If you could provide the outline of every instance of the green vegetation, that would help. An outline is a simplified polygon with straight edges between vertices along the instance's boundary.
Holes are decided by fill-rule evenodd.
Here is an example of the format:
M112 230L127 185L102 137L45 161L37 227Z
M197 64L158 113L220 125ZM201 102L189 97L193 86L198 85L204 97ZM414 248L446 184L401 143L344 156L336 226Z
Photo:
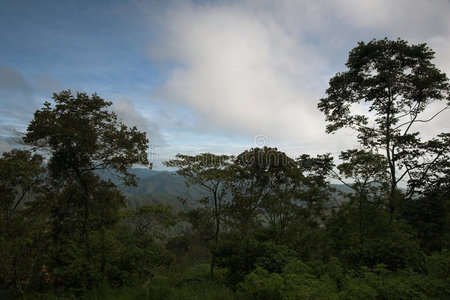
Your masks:
M329 134L346 126L358 131L358 148L341 151L338 164L330 154L314 156L305 154L293 159L275 148L252 148L236 156L205 154L192 156L179 154L165 165L177 168L176 174L131 169L136 165L149 166L146 151L149 144L145 134L123 124L109 108L111 104L98 96L66 91L53 95L54 106L47 102L36 112L23 140L31 150L13 150L0 156L1 227L0 232L0 298L47 299L426 299L447 299L450 294L450 133L442 133L430 140L422 140L415 124L432 121L436 114L424 119L422 115L430 102L443 102L442 111L450 105L449 80L431 63L434 53L424 45L409 45L403 40L391 41L387 39L360 44L350 52L347 69L331 79L326 98L320 100L319 109L325 113ZM350 107L362 102L370 112L366 115L355 115ZM345 188L337 190L331 179L340 180ZM139 180L135 174L150 174Z

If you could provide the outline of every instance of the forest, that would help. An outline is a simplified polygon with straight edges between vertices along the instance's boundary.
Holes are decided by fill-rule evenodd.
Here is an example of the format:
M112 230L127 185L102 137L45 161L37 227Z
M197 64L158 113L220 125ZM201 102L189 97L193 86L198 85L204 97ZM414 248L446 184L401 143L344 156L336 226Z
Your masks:
M124 191L127 186L136 186L138 182L136 167L151 168L147 151L150 143L145 132L125 125L110 108L111 104L96 94L59 92L34 115L21 139L23 147L4 152L0 158L0 299L448 299L450 295L450 134L445 131L430 138L422 136L419 127L432 126L435 119L446 112L450 104L450 85L447 76L433 64L434 52L425 44L410 44L403 40L380 39L360 43L350 51L345 70L331 78L324 98L318 99L317 106L324 115L329 135L344 129L353 130L357 136L357 147L343 151L336 158L330 154L289 156L275 147L251 148L237 155L204 153L196 155L179 154L164 164L184 179L188 193L175 207L162 200L156 203L142 199L132 207ZM335 189L337 181L346 189ZM365 109L354 110L359 105Z

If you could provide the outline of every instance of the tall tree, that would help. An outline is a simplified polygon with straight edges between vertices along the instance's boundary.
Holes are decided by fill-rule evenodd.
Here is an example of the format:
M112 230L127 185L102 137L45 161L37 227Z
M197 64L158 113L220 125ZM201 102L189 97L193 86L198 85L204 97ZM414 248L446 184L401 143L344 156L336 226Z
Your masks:
M227 209L227 223L231 229L244 237L251 237L258 223L269 223L277 233L276 239L283 244L285 240L285 232L294 221L299 223L307 217L317 217L321 212L322 204L329 194L329 186L326 181L326 177L332 165L332 158L326 155L313 158L307 155L300 156L297 161L275 148L263 147L265 148L255 148L245 151L237 156L230 168L233 178L230 184L232 196L232 201Z
M411 45L400 39L393 41L384 38L383 40L373 40L368 43L361 42L350 53L346 65L348 70L336 74L330 81L330 86L326 91L328 97L320 99L319 108L324 113L328 122L327 133L332 133L344 127L352 128L358 130L358 138L362 146L384 154L387 160L391 196L389 206L392 214L394 213L398 184L403 180L409 180L407 195L412 196L417 188L415 179L428 176L430 168L448 147L437 153L429 151L429 143L421 141L416 124L432 121L437 115L449 108L449 81L445 74L438 70L431 61L434 57L434 52L424 44ZM427 117L427 109L432 102L444 102L441 109ZM369 113L364 115L355 113L351 108L358 104Z
M53 95L53 105L46 101L43 108L36 111L23 141L37 150L44 152L48 157L48 185L34 205L46 207L50 213L48 220L49 228L48 234L52 239L48 248L48 271L54 278L61 278L61 284L67 287L84 289L94 286L103 280L108 253L106 246L101 248L102 254L98 256L94 255L98 248L98 237L103 237L109 229L117 223L120 216L119 211L125 204L124 198L113 182L104 180L98 175L97 171L106 170L117 176L127 185L136 184L136 176L128 170L135 164L149 165L147 156L148 142L145 133L138 131L136 127L129 128L120 121L114 112L109 109L111 103L94 94L90 96L84 93L73 94L67 90ZM109 253L115 252L111 245Z
M278 218L274 215L286 210L280 207L281 203L291 202L291 198L286 193L284 200L277 205L278 201L282 199L277 197L276 192L295 190L298 177L296 176L301 176L297 169L295 161L287 156L284 152L279 151L275 148L263 147L265 148L254 148L245 151L237 156L230 168L233 175L233 179L231 183L232 201L227 209L227 217L230 228L246 237L251 233L254 223L258 221L263 211L265 210L271 220L286 221L286 218ZM270 212L274 212L273 216ZM280 209L281 211L275 212Z
M328 155L320 155L317 157L312 157L306 154L301 156L295 161L282 152L271 153L272 157L277 153L281 161L286 161L282 166L283 172L279 172L275 174L277 180L270 194L269 200L262 204L262 212L272 226L278 230L278 239L282 244L285 243L285 235L287 230L292 223L302 223L309 218L313 219L319 217L323 212L323 204L329 197L331 190L327 177L332 167L332 158Z
M194 156L178 154L175 159L165 162L165 166L177 168L177 173L185 178L187 187L196 186L203 190L205 196L197 200L201 205L200 207L192 210L188 213L190 221L201 236L202 240L207 241L213 240L217 246L221 231L224 207L227 195L229 195L228 184L230 179L228 168L233 157L226 155L217 155L209 153L204 153ZM214 266L214 254L211 263L210 275L213 276Z
M47 152L50 156L48 167L51 177L69 183L76 183L82 190L82 195L73 199L80 202L83 212L83 239L87 242L89 229L89 213L93 204L95 176L94 171L107 169L115 171L126 184L135 184L136 176L128 171L133 164L149 165L146 151L148 147L148 141L145 133L139 132L136 127L129 128L119 121L115 113L107 109L111 104L95 94L90 97L84 93L77 93L75 98L70 91L63 91L58 94L53 94L54 108L50 102L44 102L44 108L35 112L34 117L28 127L24 142L39 150Z
M142 240L144 241L150 239L154 236L160 239L164 239L164 229L168 228L176 223L172 208L162 204L156 205L145 205L137 207L135 210L124 211L123 222L130 231L135 236L137 240Z
M359 237L360 247L362 248L365 241L365 232L367 225L370 221L366 217L366 211L375 211L380 208L384 208L386 198L389 198L389 182L388 173L386 172L387 164L385 157L377 153L373 153L369 151L352 149L352 150L342 151L339 157L343 162L337 166L340 174L334 173L335 177L355 192L348 195L350 199L350 205L356 204L357 208L357 216L359 227ZM353 183L349 184L344 181L343 178L351 179Z
M31 211L30 206L31 200L39 194L42 188L44 168L42 165L43 157L26 150L13 149L9 152L5 152L0 159L0 224L1 228L0 235L0 266L1 282L3 286L15 285L19 292L24 293L32 280L39 271L39 263L46 243L44 236L46 229L43 220L47 216L40 211L38 215Z
M19 208L24 205L24 200L32 193L37 192L42 182L42 174L44 170L42 165L43 161L43 156L36 154L32 155L30 151L25 150L13 149L12 151L3 153L2 157L0 159L0 201L1 213L4 220L11 218Z

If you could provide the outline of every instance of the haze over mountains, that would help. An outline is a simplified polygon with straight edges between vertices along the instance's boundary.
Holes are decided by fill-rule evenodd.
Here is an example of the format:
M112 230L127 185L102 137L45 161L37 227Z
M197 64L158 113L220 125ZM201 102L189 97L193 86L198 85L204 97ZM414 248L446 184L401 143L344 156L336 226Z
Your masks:
M129 187L119 184L118 180L108 174L103 174L104 177L111 178L119 187L126 197L128 208L134 209L138 206L148 204L157 204L161 203L170 205L177 210L185 210L197 206L197 200L204 196L204 192L201 188L194 186L187 188L185 183L185 179L177 174L173 171L158 171L142 168L134 168L133 171L138 178L136 187L130 186ZM349 188L342 184L331 184L337 191L341 191L347 193L352 192ZM330 203L326 206L332 206L336 203ZM182 204L182 200L186 200L186 204Z

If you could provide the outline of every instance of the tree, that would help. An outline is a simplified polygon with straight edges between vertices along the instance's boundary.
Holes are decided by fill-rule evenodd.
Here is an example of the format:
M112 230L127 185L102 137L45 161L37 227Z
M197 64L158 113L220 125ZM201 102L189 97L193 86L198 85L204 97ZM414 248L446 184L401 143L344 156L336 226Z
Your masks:
M332 159L327 155L320 156L313 158L308 155L303 155L295 160L275 148L263 147L265 148L255 148L245 151L237 156L230 168L233 178L230 184L232 199L228 208L228 223L231 228L245 236L252 231L252 224L262 221L275 227L278 234L277 238L279 242L284 243L284 236L287 228L295 218L298 222L305 217L320 214L323 202L329 196L329 187L326 177L332 166Z
M111 180L103 180L98 174L100 170L105 170L120 178L126 185L136 184L136 176L128 170L135 164L149 165L147 155L148 141L145 133L138 131L136 127L127 128L108 107L112 105L94 93L91 97L84 93L77 93L75 97L70 91L64 91L53 95L54 106L46 101L43 108L36 111L23 140L35 150L44 152L48 157L48 184L33 205L44 207L50 214L47 220L49 227L48 236L52 238L47 250L48 273L61 281L53 281L54 286L59 284L82 291L100 282L105 275L108 256L113 255L115 242L111 240L99 249L99 242L120 219L120 208L125 205L124 197ZM101 248L101 256L93 255Z
M114 170L126 184L136 184L135 175L129 172L129 168L135 164L149 165L146 151L148 147L148 141L145 133L139 132L136 127L129 128L119 121L115 113L107 109L111 104L95 94L90 97L84 93L77 93L75 98L70 91L63 91L52 96L56 106L54 107L48 102L44 102L44 108L35 112L34 117L28 127L24 142L34 148L51 154L48 164L49 173L52 177L66 183L76 183L82 190L82 195L73 201L80 201L83 211L83 241L88 241L90 207L93 203L93 185L94 177L99 177L93 172L99 170Z
M287 221L286 216L277 219L276 214L285 212L289 202L293 201L289 193L295 196L292 192L296 191L297 183L302 175L297 169L295 161L282 152L274 148L265 147L263 148L254 148L245 151L237 156L230 168L233 178L230 188L232 195L232 201L227 208L227 223L230 228L246 237L250 236L255 224L260 221L261 215L264 211L270 220L283 222ZM282 191L287 193L282 196Z
M428 190L425 194L413 199L408 199L402 208L402 215L413 228L417 231L423 251L428 253L437 252L450 248L450 189L448 186L444 188L433 190L434 191Z
M286 232L292 224L305 224L307 219L311 220L316 219L321 216L324 202L329 198L331 190L327 180L327 176L332 166L332 158L328 155L320 155L316 157L312 157L306 154L302 155L294 161L281 151L277 153L281 161L289 162L284 165L284 172L281 172L276 175L278 183L273 186L269 200L262 204L262 212L268 221L278 232L278 241L283 245L286 241ZM270 154L274 156L275 152Z
M424 165L427 172L420 172L420 169L413 173L412 185L416 187L420 188L422 194L430 194L434 193L438 190L448 190L450 187L450 133L440 133L437 138L430 139L426 144L427 150L432 161Z
M385 154L390 185L390 200L389 207L392 215L395 210L398 184L403 180L408 180L407 196L411 197L416 191L418 179L426 177L438 158L448 151L448 147L443 148L437 153L429 150L432 145L421 141L416 125L432 121L437 115L449 108L450 101L448 78L430 62L434 57L434 52L424 44L411 45L400 39L394 41L384 40L373 40L368 43L361 42L350 53L346 65L348 70L336 74L330 81L330 86L326 91L328 97L320 99L319 108L324 113L329 123L326 130L329 134L345 127L356 129L361 147ZM431 102L446 102L443 108L428 117L424 116ZM367 109L368 113L364 115L354 113L351 108L359 103L363 111Z
M23 206L25 198L34 192L37 193L42 182L42 173L44 172L44 168L42 167L43 157L37 154L32 155L30 151L24 150L14 149L9 152L5 152L0 159L0 200L2 219L6 220L12 217L18 209L19 207Z
M45 228L43 220L46 216L45 214L35 215L30 210L30 201L40 193L43 181L43 157L37 154L32 155L31 151L14 149L9 152L5 152L0 159L0 212L1 216L0 223L1 228L0 237L0 270L2 283L6 285L13 284L23 294L32 277L36 276L36 270L39 266L38 262L41 258L45 242L44 236Z
M389 182L388 173L386 173L387 165L386 159L383 155L364 150L351 149L353 150L342 151L339 157L343 162L337 166L339 174L333 171L335 177L348 187L354 191L346 195L350 200L349 206L356 204L358 212L359 236L360 246L363 246L365 239L365 232L369 223L370 213L384 208L386 200L389 198ZM349 184L345 182L343 178L351 179L353 183Z
M228 169L233 157L226 155L216 155L208 153L204 153L196 156L177 154L176 159L165 162L165 166L178 168L176 173L186 178L186 184L189 188L194 185L197 186L205 192L205 197L197 200L202 206L192 210L188 213L190 222L200 234L203 241L208 241L213 240L217 246L221 229L223 214L226 198L229 192L228 187L228 183L230 179ZM211 265L210 275L213 276L214 264L215 259L213 254Z
M335 191L335 189L331 187L329 180L329 176L332 171L334 166L333 159L330 154L318 155L316 157L312 157L306 153L296 159L297 166L302 173L304 179L303 180L302 194L301 198L305 203L309 204L309 208L311 209L311 215L320 215L322 212L324 202L329 201Z
M28 127L24 142L36 149L45 151L51 154L48 166L52 176L81 181L82 176L96 170L102 170L106 169L113 170L128 184L134 184L136 176L128 170L133 164L149 165L147 154L148 140L145 133L138 131L136 127L129 128L119 121L115 113L107 109L112 103L104 100L94 93L91 97L84 93L77 93L75 98L70 91L63 91L52 96L56 106L51 108L51 103L45 101L44 108L35 112L34 117Z
M297 178L302 175L298 171L294 160L275 148L255 148L245 151L236 157L228 169L231 175L230 186L231 199L224 210L224 223L227 229L226 239L214 250L219 266L227 267L231 281L235 281L253 270L257 261L265 255L266 243L259 241L257 235L263 231L263 223L273 225L277 232L277 238L282 241L285 228L292 219L292 208L293 202L296 197Z
M163 230L176 223L172 208L170 206L166 206L162 204L157 205L145 205L137 207L135 210L129 210L124 213L123 221L133 235L139 240L145 241L151 237L151 235L156 235L157 238L164 238L163 234Z

